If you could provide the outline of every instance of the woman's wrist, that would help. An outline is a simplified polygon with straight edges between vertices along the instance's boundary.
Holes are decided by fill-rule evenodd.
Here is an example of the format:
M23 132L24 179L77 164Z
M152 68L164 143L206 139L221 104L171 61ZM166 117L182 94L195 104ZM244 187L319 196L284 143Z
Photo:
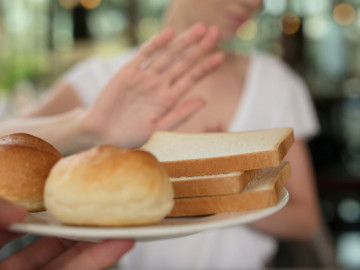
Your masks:
M64 142L59 142L59 146L60 150L63 154L71 154L78 151L84 150L89 148L103 143L103 139L95 132L89 128L85 124L85 120L88 114L88 109L79 107L68 112L63 116L64 123L63 127L68 129L70 132L67 136L63 138Z

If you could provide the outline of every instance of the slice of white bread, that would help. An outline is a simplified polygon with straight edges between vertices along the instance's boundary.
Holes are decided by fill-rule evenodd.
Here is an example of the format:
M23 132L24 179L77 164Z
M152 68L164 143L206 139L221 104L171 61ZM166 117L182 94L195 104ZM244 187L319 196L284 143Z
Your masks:
M242 192L235 194L216 196L184 198L175 199L175 205L168 217L194 216L214 214L227 212L231 212L256 209L269 207L277 204L280 193L291 174L290 163L283 161L280 166L276 167L261 169L249 183Z
M205 175L217 174L279 166L294 141L293 128L278 128L274 129L234 132L196 133L184 133L161 131L154 133L147 143L142 146L142 149L150 152L155 155L158 159L165 167L170 177L175 177Z
M175 198L194 197L206 196L223 195L241 192L249 182L255 175L258 170L251 170L249 171L235 172L222 174L187 177L171 178L170 179L173 186Z

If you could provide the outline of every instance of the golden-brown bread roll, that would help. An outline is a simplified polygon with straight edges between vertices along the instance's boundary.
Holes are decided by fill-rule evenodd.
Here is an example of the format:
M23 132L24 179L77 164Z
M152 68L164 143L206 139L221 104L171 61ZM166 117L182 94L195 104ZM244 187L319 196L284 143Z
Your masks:
M141 150L126 150L112 145L102 145L72 155L62 159L52 169L46 183L44 197L46 209L60 221L67 224L98 226L114 226L143 225L157 222L164 218L172 209L174 203L172 186L166 171L153 155Z
M49 143L37 137L23 133L17 133L9 135L0 138L0 197L4 198L8 200L25 206L29 211L34 212L44 210L43 197L44 185L51 168L61 157L60 152Z

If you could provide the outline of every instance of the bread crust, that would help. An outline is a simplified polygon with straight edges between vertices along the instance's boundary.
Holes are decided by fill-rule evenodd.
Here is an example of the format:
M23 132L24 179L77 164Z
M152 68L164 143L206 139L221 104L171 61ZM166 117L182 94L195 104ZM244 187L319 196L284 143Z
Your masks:
M171 178L172 183L174 190L175 198L197 197L204 196L208 196L223 195L237 193L241 192L249 182L256 174L257 170L250 170L248 171L236 172L217 175L197 176L193 177L189 177Z
M14 133L0 138L0 197L4 198L15 203L23 205L31 212L42 211L45 209L43 203L43 194L45 182L52 166L61 158L60 152L49 143L37 137L23 133Z
M291 173L290 163L283 161L280 166L272 168L265 168L259 171L242 192L235 194L202 197L184 198L179 198L175 199L175 204L173 210L168 216L171 217L192 216L196 216L238 211L258 209L273 206L278 202L279 195ZM266 188L257 188L260 183L266 181Z
M228 145L227 139L222 139L222 134L231 134L239 136L239 140L243 139L243 135L248 136L252 134L265 134L269 131L277 132L279 129L279 135L278 142L272 146L271 150L267 150L255 152L241 153L233 155L224 155L216 157L202 157L202 153L198 153L198 158L171 160L163 160L158 157L160 161L165 167L170 177L174 178L205 175L221 174L239 171L244 171L279 166L293 143L294 143L294 134L292 128L280 128L274 129L237 132L226 132L218 134L216 144L207 146L216 149L216 147L221 148L223 144ZM182 143L179 139L186 140L187 147L191 147L191 136L207 136L207 134L185 133L159 132L163 137L161 138L166 138L168 133L172 138L178 135L179 144ZM155 133L150 139L142 148L151 152L156 156L161 147L162 148ZM200 151L206 152L207 148ZM173 143L177 143L174 138Z

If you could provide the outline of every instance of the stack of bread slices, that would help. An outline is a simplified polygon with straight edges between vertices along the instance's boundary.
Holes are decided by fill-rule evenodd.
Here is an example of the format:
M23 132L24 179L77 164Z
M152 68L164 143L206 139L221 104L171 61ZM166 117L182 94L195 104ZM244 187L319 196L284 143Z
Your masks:
M272 129L237 132L203 133L185 133L161 131L155 132L150 140L141 148L154 154L164 166L172 181L175 197L175 205L168 217L195 216L255 209L270 207L277 204L281 192L291 173L290 165L284 158L294 141L293 128L277 128Z

